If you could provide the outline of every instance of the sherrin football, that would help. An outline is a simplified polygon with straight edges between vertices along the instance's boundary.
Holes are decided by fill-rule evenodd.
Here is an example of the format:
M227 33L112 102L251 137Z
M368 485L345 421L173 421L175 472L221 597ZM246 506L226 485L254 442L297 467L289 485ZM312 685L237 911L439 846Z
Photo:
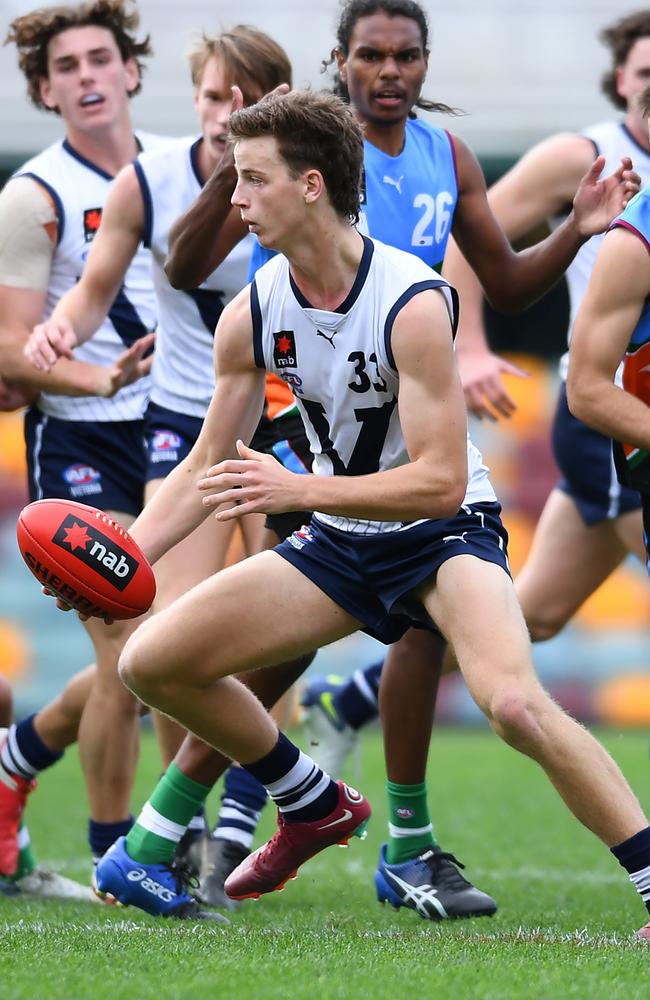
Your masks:
M41 583L76 610L91 617L109 617L117 620L135 618L147 611L153 602L156 590L154 574L142 551L124 528L101 511L88 505L62 499L43 499L29 504L20 513L17 525L17 539L22 556L31 572Z

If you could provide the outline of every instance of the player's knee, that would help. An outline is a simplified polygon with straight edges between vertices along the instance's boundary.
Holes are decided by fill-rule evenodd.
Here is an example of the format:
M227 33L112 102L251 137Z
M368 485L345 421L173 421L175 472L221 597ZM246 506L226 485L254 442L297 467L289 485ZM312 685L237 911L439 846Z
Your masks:
M509 745L521 750L526 751L531 745L539 731L539 726L534 707L524 691L516 688L510 688L501 691L492 698L489 708L488 714L492 728Z
M141 640L134 635L126 643L120 655L118 663L118 671L121 682L127 689L139 698L146 701L152 685L152 672L150 668L150 659Z

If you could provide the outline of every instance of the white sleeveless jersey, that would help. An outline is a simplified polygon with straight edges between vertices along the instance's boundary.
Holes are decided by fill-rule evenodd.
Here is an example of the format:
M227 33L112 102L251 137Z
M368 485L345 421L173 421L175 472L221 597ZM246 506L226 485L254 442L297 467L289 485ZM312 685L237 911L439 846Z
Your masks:
M49 316L60 299L80 279L113 177L77 153L66 139L51 146L25 163L15 175L34 177L49 192L55 204L58 221L58 239L53 258L44 316ZM140 246L107 318L91 338L75 350L75 358L94 365L109 366L137 339L156 328L156 311L149 252ZM64 420L79 421L127 421L141 418L147 403L149 379L144 378L122 389L113 398L67 396L41 393L37 405L44 413ZM138 132L138 141L143 149L159 147L171 140Z
M605 178L618 169L622 156L632 157L634 168L640 175L643 188L650 183L650 155L639 144L622 122L611 121L602 123L586 128L580 133L593 143L597 154L606 156L606 162L600 177ZM568 336L570 341L572 328L587 287L595 261L605 234L599 234L588 240L581 248L567 270L566 275L570 305L569 331ZM560 376L566 381L568 365L568 352L563 355L560 364Z
M177 218L182 215L199 194L203 185L198 169L197 156L201 139L185 138L164 149L141 154L135 164L145 206L144 244L152 250L154 285L158 302L158 328L152 373L151 400L160 406L195 417L204 418L214 390L213 340L216 323L225 305L246 285L250 258L254 237L248 234L199 288L189 291L177 291L169 283L164 271L164 262L167 255L169 231Z
M314 458L313 470L316 475L364 475L401 466L409 461L399 419L397 404L399 378L391 348L392 327L400 310L416 293L437 287L445 297L454 329L457 321L455 292L419 258L364 236L364 250L356 280L344 303L334 312L312 308L293 281L286 257L277 255L257 272L250 290L256 364L284 379L292 387ZM481 455L468 439L469 484L464 503L496 500ZM385 522L353 519L321 513L315 514L321 521L342 530L366 534L408 529L418 522Z

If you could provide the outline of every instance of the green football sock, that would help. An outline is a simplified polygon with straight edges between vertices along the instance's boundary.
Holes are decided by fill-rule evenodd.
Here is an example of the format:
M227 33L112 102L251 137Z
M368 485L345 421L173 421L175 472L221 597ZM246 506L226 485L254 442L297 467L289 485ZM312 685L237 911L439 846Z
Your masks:
M175 764L171 763L127 836L125 849L131 858L144 864L172 862L179 842L186 830L189 823L211 790L211 786L201 784L185 776Z
M16 881L32 873L36 866L36 860L32 850L31 841L28 829L24 821L19 828L18 837L19 848L18 865L15 873L11 876L10 881Z
M428 848L436 846L427 804L426 784L404 785L387 781L389 813L389 836L386 853L387 864L397 864L417 856Z

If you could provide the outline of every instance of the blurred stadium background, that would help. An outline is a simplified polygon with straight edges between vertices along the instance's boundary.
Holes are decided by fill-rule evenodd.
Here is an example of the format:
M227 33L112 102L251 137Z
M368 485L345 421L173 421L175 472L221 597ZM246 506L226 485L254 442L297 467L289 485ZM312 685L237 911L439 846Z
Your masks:
M426 94L465 110L450 126L473 146L492 181L526 148L544 136L560 130L574 130L611 116L613 110L599 91L600 77L608 62L597 37L599 29L636 8L620 0L523 0L443 0L425 4L434 34ZM583 720L646 726L650 720L650 588L642 568L629 561L591 599L561 636L535 648L535 659L542 679L559 700ZM142 30L152 35L155 54L133 108L136 125L149 130L179 135L193 132L192 96L185 55L198 31L214 32L236 23L251 23L267 31L284 45L293 61L296 85L326 86L318 68L333 46L338 0L244 0L215 4L197 0L139 0ZM556 475L549 445L549 425L555 400L556 362L566 340L566 292L561 286L515 322L487 313L489 334L494 346L510 353L533 376L525 382L510 380L520 408L509 423L490 426L473 422L472 432L492 469L492 479L503 502L515 573L524 559L541 507ZM91 646L76 621L55 611L21 563L15 541L15 516L26 499L21 414L0 414L0 670L15 686L18 714L36 709L60 690L67 677L91 659ZM28 105L12 47L0 48L0 183L28 156L61 135L57 116L38 113ZM358 635L321 652L311 670L345 674L381 655L382 646ZM444 683L439 711L440 720L478 722L482 720L457 678ZM0 0L3 33L12 18L37 6L29 0Z

